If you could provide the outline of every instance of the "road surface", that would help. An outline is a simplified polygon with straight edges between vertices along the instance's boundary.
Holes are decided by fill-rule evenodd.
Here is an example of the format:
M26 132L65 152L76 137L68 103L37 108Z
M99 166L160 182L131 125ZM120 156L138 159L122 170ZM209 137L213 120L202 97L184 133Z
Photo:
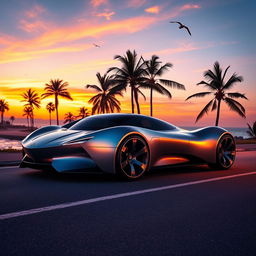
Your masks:
M112 176L106 175L74 175L55 176L33 169L19 169L15 167L0 167L0 255L118 255L256 255L256 151L238 152L235 165L229 171L211 171L204 165L199 166L161 169L146 175L143 179L132 182L121 181Z

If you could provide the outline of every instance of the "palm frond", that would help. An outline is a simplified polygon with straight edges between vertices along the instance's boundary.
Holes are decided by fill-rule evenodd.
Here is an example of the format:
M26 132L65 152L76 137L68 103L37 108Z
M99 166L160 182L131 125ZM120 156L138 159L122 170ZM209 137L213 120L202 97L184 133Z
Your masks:
M243 77L242 76L238 76L235 72L229 79L223 87L223 90L231 89L234 85L234 84L238 82L242 82L243 81Z
M244 118L246 117L245 114L245 110L243 106L238 102L230 98L226 97L224 100L228 105L232 111L236 112L238 114L242 117Z
M215 74L214 75L213 71L211 71L210 69L204 72L204 76L207 80L211 81L215 81L217 78Z
M245 113L245 109L242 105L242 104L235 100L227 97L226 98L230 100L239 107L242 111L243 112Z
M172 94L168 91L170 90L168 90L160 84L158 83L156 83L157 87L160 89L160 93L167 96L171 99L172 98Z
M88 85L84 86L88 89L93 89L99 92L103 91L102 90L99 86L95 85L86 84Z
M213 100L212 100L208 103L207 104L202 110L199 114L196 119L196 122L202 118L205 114L207 114L213 102Z
M212 94L212 92L199 92L201 93L197 93L192 95L187 98L186 97L186 101L191 98L196 97L196 98L201 97L203 97L207 95Z
M203 86L210 88L208 89L216 90L217 89L214 84L205 82L206 81L202 81L196 84L199 85L205 85Z
M230 67L229 65L225 70L222 78L222 83L224 83L224 80L227 72Z
M172 88L178 89L185 90L185 86L184 85L174 81L170 80L163 79L159 79L159 82L164 85L168 86Z
M152 90L159 92L157 93L163 94L163 93L160 87L159 88L159 84L155 83L151 83L150 80L146 80L148 81L142 82L140 83L140 87L144 89L154 89Z
M165 63L164 65L159 68L155 74L157 76L162 76L164 72L168 71L169 69L170 68L174 65L170 63Z
M123 96L122 91L125 90L126 90L126 84L122 83L124 84L119 84L113 87L109 90L111 94L115 94L118 95Z
M217 100L215 98L214 100L211 111L214 111L217 107Z
M139 89L136 90L138 90L138 94L140 94L144 99L146 102L146 97L143 92Z
M73 99L69 93L70 92L62 92L64 93L59 93L59 96L66 99L73 100Z
M53 95L55 93L46 92L48 93L43 93L41 96L42 99L46 98Z
M237 92L235 93L227 93L227 95L231 98L241 98L249 100L248 99L245 95L246 94L242 94Z
M252 126L248 123L247 123L249 130L248 132L247 130L247 134L254 138L256 138L256 121L255 121Z

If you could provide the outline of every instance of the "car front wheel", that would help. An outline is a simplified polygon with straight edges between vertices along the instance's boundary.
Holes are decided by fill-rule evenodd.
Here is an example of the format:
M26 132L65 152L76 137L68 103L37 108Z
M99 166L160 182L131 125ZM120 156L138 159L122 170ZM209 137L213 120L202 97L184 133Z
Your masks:
M116 163L117 171L121 176L127 179L136 179L140 177L148 170L149 166L149 148L147 142L141 137L137 135L131 135L127 137L120 143L120 144L117 151Z

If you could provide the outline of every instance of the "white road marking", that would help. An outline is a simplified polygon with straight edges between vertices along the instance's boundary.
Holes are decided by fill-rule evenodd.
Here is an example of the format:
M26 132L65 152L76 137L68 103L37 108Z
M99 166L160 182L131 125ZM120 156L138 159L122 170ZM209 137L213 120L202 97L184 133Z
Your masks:
M14 212L9 213L0 215L0 220L2 220L14 218L22 216L30 215L39 213L61 209L83 205L109 200L126 197L138 195L148 193L166 190L182 187L205 183L222 180L251 175L255 175L256 171L252 172L238 174L227 176L212 178L194 181L177 184L147 189L130 192L123 193L105 196L89 199L78 201L64 203L55 205L38 208L31 209L22 211Z

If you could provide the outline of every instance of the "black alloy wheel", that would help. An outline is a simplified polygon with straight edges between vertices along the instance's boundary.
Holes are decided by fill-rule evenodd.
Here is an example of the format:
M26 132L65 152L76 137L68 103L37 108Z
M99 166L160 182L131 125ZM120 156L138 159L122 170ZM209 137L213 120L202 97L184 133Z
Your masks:
M119 174L123 177L127 179L136 179L140 177L148 170L149 166L149 148L146 141L141 137L137 135L131 135L124 139L119 146L117 152L117 170Z
M235 160L236 152L236 147L234 139L231 135L227 134L223 136L222 136L219 141L218 143L216 155L216 164L210 166L212 167L220 169L229 169L233 164Z

